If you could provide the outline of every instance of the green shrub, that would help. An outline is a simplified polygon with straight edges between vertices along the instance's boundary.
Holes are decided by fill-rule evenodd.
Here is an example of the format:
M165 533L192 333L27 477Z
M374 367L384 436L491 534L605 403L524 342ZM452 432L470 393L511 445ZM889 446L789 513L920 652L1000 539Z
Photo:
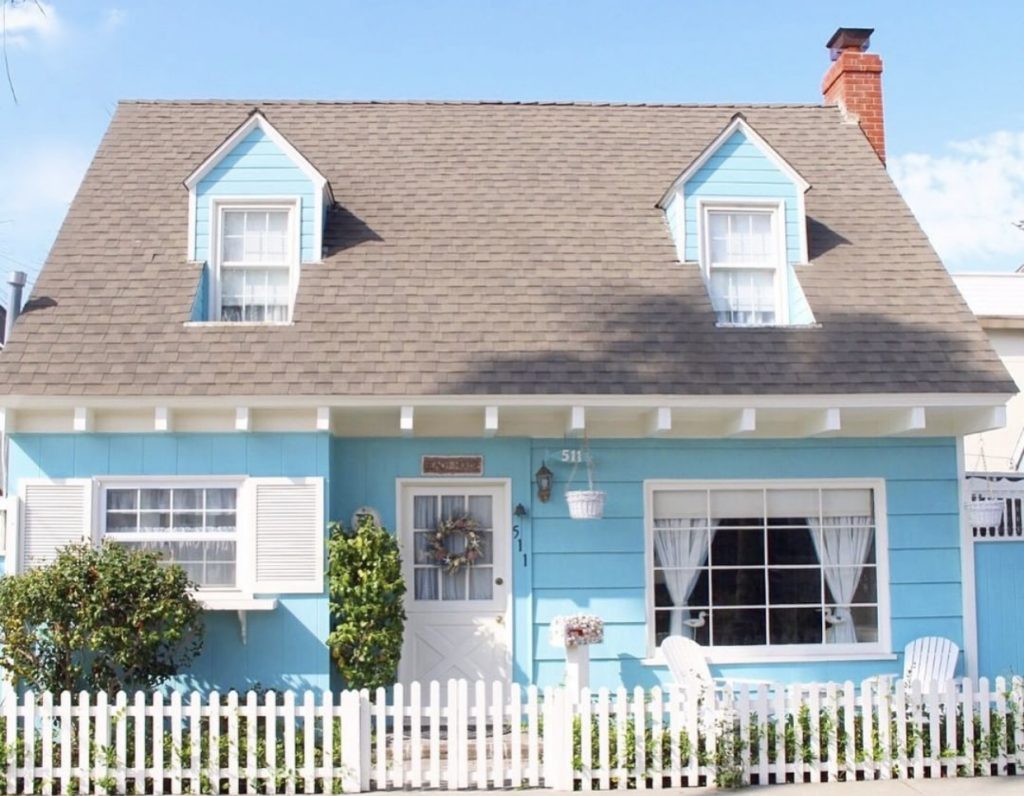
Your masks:
M186 667L201 651L204 627L199 603L190 594L191 585L182 567L161 565L159 555L108 543L98 548L75 544L60 551L52 564L0 580L0 664L18 683L36 690L104 691L151 689Z
M388 531L373 521L372 517L364 516L355 530L347 531L339 524L331 523L328 543L330 606L334 626L327 640L332 656L349 688L373 688L390 686L395 682L401 651L405 619L403 596L406 591L397 541Z

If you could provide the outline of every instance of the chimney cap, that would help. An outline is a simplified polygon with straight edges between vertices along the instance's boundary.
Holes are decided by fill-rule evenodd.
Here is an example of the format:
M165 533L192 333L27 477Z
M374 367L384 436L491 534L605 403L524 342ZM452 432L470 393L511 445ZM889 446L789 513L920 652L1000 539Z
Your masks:
M826 44L833 61L837 59L840 52L851 49L855 49L862 52L867 50L870 45L870 36L874 32L874 28L855 28L839 27Z
M8 284L18 287L22 287L26 284L27 278L25 271L11 271L9 275Z

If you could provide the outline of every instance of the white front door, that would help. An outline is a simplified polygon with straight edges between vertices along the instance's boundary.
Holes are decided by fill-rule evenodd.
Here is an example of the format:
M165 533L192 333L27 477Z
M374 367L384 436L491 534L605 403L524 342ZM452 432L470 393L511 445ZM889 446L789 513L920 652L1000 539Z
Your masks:
M510 608L509 509L506 483L471 484L439 481L427 482L400 483L399 526L405 577L407 586L406 603L407 620L399 678L403 682L458 679L511 680ZM453 572L437 561L437 551L431 548L431 538L441 523L466 515L474 519L482 546L476 561ZM455 532L444 540L444 549L456 555L464 551L465 536Z

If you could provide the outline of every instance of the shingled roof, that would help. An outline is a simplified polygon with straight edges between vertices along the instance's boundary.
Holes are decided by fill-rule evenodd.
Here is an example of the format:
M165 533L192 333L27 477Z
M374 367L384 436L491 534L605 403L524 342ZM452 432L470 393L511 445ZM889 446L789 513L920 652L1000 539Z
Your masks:
M1011 393L1016 389L861 131L834 108L815 106L622 106L573 104L260 102L262 113L330 180L337 202L328 219L323 262L304 265L292 326L187 325L201 267L186 260L187 193L181 182L253 111L253 102L127 102L117 110L0 362L0 392L13 395L92 396L415 396L507 394L667 394ZM810 263L797 272L819 325L813 328L718 328L697 265L679 264L658 200L677 175L738 112L812 185L806 197Z

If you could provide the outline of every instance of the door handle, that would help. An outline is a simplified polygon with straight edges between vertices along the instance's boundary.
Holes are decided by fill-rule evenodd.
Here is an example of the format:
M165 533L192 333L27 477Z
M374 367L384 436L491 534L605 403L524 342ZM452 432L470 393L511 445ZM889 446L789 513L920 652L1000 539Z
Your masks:
M503 585L504 581L502 577L497 577L495 580L495 584L501 586L499 585Z
M504 615L498 615L496 618L496 623L500 625L504 625Z

